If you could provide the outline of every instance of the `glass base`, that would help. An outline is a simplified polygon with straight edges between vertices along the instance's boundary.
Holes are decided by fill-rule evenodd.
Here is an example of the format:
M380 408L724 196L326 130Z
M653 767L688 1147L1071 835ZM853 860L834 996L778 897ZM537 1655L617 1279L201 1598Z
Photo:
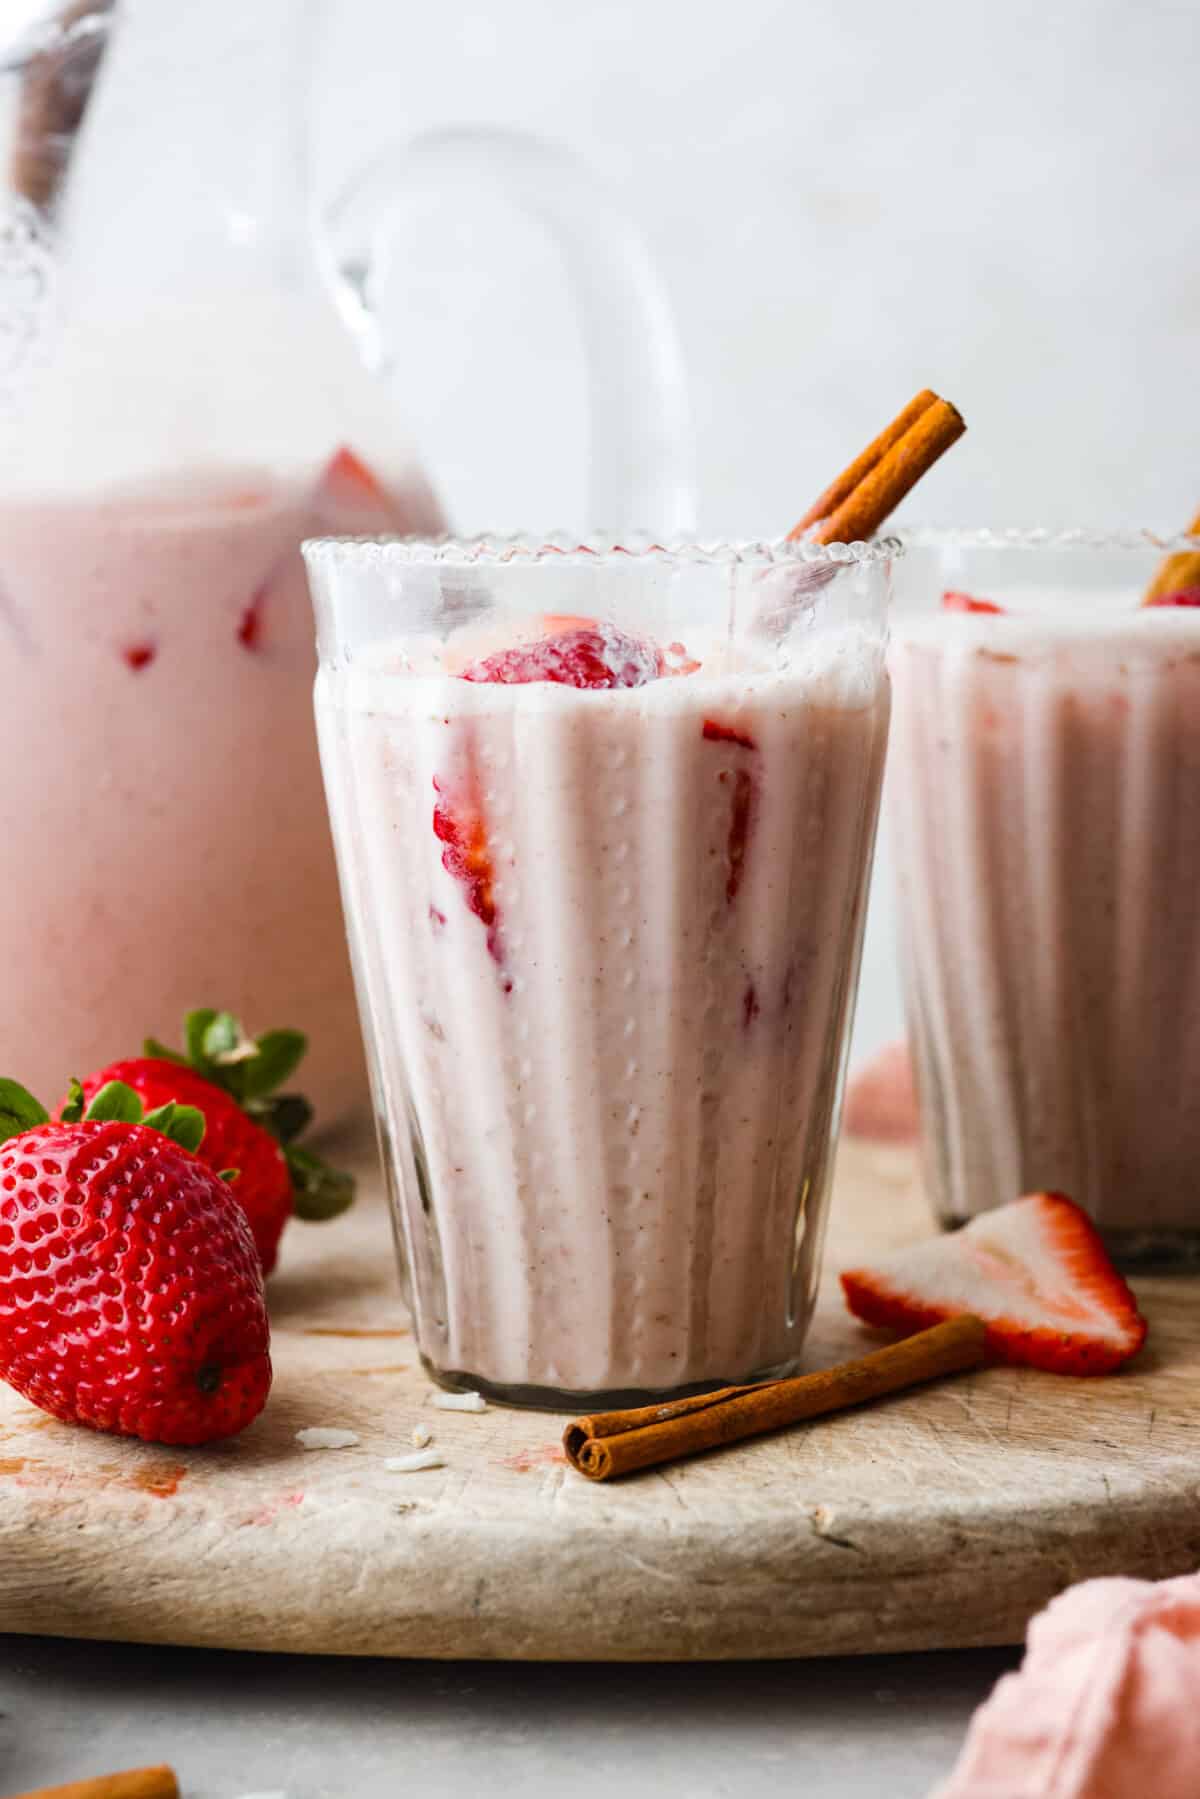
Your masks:
M491 1402L515 1408L564 1413L627 1409L671 1401L717 1391L729 1385L747 1385L789 1377L802 1371L798 1357L770 1368L725 1379L714 1379L666 1389L611 1389L572 1391L536 1385L497 1383L470 1373L439 1370L423 1353L420 1360L426 1372L441 1387L452 1392L477 1392Z
M1161 1229L1157 1230L1139 1229L1120 1230L1102 1228L1100 1234L1115 1265L1124 1271L1200 1273L1200 1230ZM938 1220L943 1230L958 1230L972 1219L938 1214Z

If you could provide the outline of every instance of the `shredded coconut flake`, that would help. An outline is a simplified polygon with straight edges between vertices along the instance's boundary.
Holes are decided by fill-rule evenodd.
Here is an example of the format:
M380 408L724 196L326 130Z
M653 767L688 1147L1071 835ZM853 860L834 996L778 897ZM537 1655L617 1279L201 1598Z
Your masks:
M353 1447L359 1445L360 1437L356 1432L346 1429L322 1427L307 1427L296 1432L296 1441L306 1450L336 1449Z
M438 1451L431 1449L421 1449L409 1454L385 1459L383 1468L390 1473L407 1473L442 1467L446 1465L443 1457Z
M482 1413L488 1409L487 1403L481 1394L474 1392L455 1393L449 1392L436 1392L429 1396L430 1402L435 1408L451 1411Z
M412 1441L417 1448L423 1448L429 1445L433 1439L433 1434L427 1425L418 1423L411 1432Z

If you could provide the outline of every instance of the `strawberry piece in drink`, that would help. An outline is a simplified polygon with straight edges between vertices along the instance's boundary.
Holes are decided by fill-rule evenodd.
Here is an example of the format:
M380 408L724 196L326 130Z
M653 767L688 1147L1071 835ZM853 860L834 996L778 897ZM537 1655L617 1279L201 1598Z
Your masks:
M942 596L942 607L944 611L961 613L1002 615L1005 609L991 601L976 598L964 592L947 589Z
M656 646L609 625L554 620L568 624L568 628L555 631L545 637L499 651L467 666L460 678L477 683L514 684L548 682L587 690L602 691L641 686L660 678L666 672L662 653Z

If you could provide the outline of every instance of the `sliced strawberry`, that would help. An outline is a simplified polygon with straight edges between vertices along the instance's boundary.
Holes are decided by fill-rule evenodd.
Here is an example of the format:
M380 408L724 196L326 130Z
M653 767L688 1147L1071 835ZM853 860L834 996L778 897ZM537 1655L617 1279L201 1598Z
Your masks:
M539 639L496 652L467 666L460 678L477 683L518 684L549 682L587 690L608 690L637 687L660 678L666 670L662 653L654 644L631 636L611 625L586 622Z
M663 673L668 676L685 676L699 671L702 666L701 662L690 655L685 645L679 641L674 641L666 646L664 653L664 662Z
M402 489L391 487L353 451L344 445L330 458L315 484L312 497L311 528L317 533L434 533L445 528L436 505L425 484L410 473Z
M481 804L469 792L456 792L452 797L435 776L434 787L438 795L433 814L433 831L443 845L442 866L463 886L468 907L485 926L489 953L498 964L502 962L497 910L494 897L494 868L491 856L486 821Z
M942 596L942 606L944 611L978 614L989 614L1000 615L1005 609L991 601L978 599L962 591L946 590Z
M702 725L702 736L705 741L728 746L742 754L731 756L726 766L719 768L717 779L729 788L730 800L729 823L726 851L727 864L726 899L731 906L735 900L742 882L753 820L757 783L753 769L744 765L750 756L757 756L757 745L751 735L737 727L706 718Z
M960 1231L924 1241L842 1274L843 1291L850 1310L868 1323L910 1334L969 1311L988 1324L988 1349L997 1359L1053 1372L1086 1375L1110 1373L1140 1349L1148 1330L1133 1294L1110 1261L1098 1233L1082 1209L1062 1194L1040 1193L1005 1204L976 1218Z
M711 719L705 719L702 730L703 737L709 741L729 742L752 751L757 749L757 744L750 734L732 725L724 724Z
M727 866L726 897L730 905L735 901L742 882L752 821L754 794L754 778L745 768L733 771L729 833L727 843ZM726 772L722 771L721 780L727 780Z
M1169 592L1155 597L1146 602L1149 606L1200 607L1200 587L1190 586L1173 592Z
M382 483L362 460L346 446L342 446L334 455L326 467L320 484L322 492L336 504L350 502L385 505L389 496Z

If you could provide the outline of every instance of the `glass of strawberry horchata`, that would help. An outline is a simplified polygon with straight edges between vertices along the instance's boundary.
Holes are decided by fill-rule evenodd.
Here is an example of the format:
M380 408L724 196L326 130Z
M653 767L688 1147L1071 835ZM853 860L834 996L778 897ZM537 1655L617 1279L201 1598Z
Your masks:
M614 1403L792 1370L813 1304L889 713L884 621L895 544L675 546L528 539L425 543L322 540L305 546L319 623L318 733L402 1269L424 1361L438 1380L523 1404Z
M913 535L905 558L890 660L896 698L887 806L899 879L902 946L927 1183L942 1222L956 1224L1021 1193L1059 1189L1087 1209L1117 1259L1131 1262L1200 1256L1200 1099L1200 540L1131 534L961 532Z

